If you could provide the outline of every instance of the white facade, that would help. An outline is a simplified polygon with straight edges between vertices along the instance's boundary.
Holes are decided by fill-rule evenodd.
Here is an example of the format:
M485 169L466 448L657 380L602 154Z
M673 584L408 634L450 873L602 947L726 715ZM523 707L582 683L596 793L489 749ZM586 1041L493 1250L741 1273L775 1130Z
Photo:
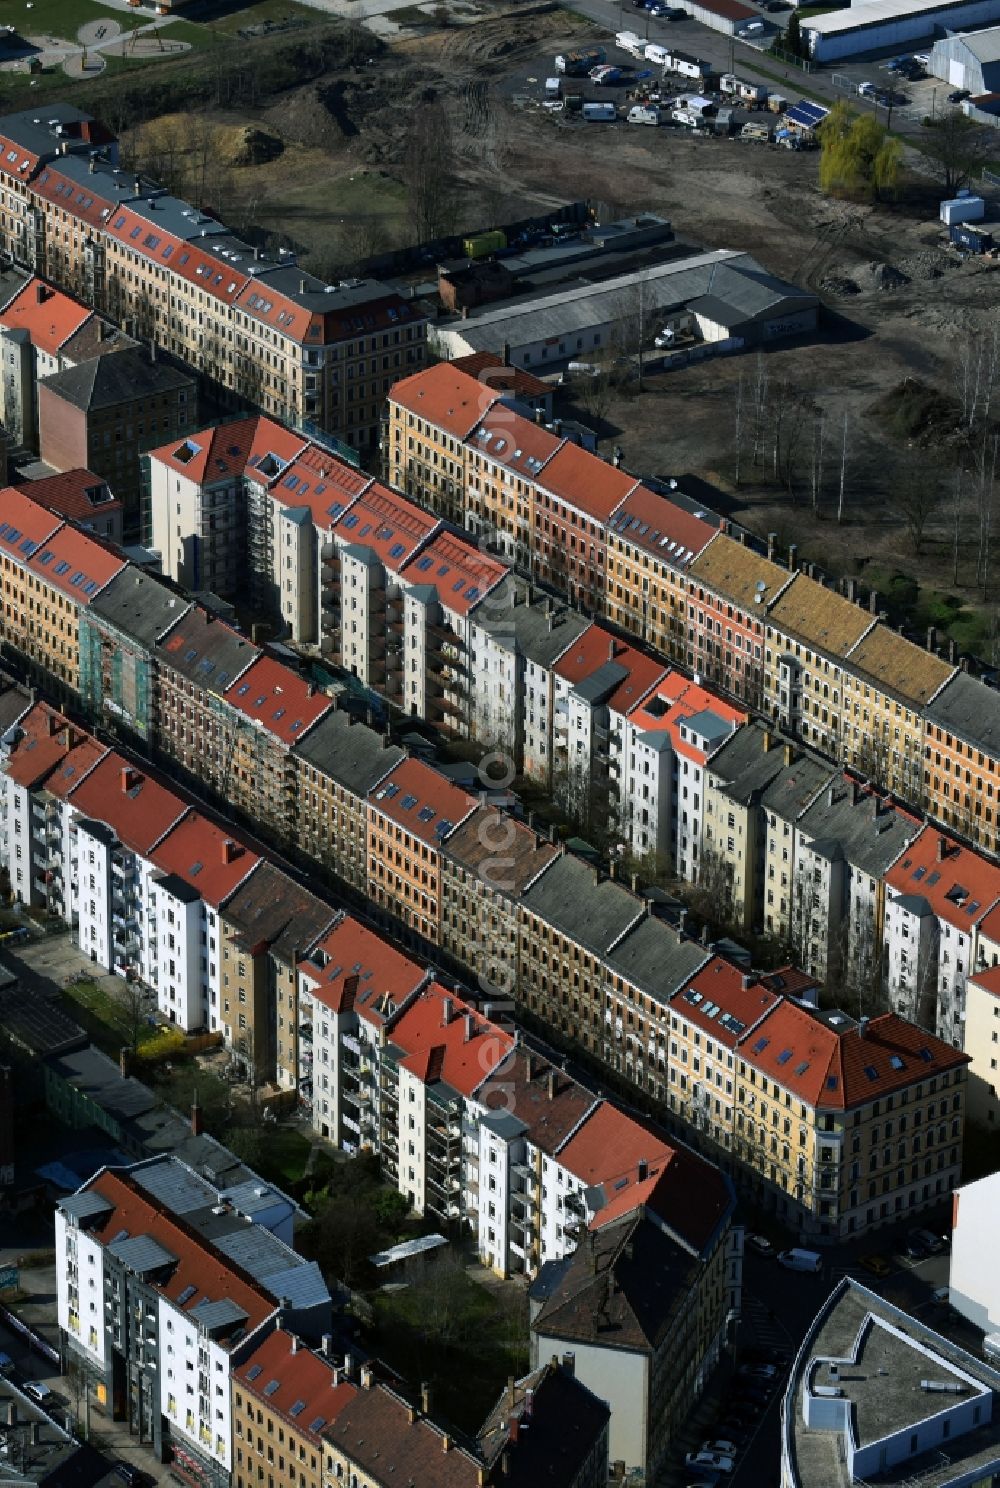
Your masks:
M200 1330L195 1319L160 1296L158 1310L158 1332L160 1352L160 1412L169 1422L172 1437L186 1439L203 1456L209 1458L228 1474L232 1464L229 1352Z
M309 508L278 506L275 527L275 585L280 617L294 643L301 645L317 643L319 637L318 621L319 607L316 554L320 546Z
M227 596L241 588L245 577L240 556L245 549L242 530L243 494L242 478L235 476L224 481L203 485L152 457L149 461L152 548L160 554L163 573L188 590L210 589Z
M918 896L898 895L889 890L886 895L884 915L884 932L886 988L893 1009L911 1021L921 1023L920 1008L936 1010L939 926L936 918L927 902Z
M949 1284L949 1302L975 1326L988 1333L1000 1330L1000 1280L994 1248L997 1230L997 1217L1000 1212L1000 1174L995 1173L958 1189L953 1194L953 1220Z
M104 1312L104 1271L103 1246L58 1208L55 1212L55 1241L58 1325L70 1342L70 1346L103 1373L107 1360L107 1347Z
M112 953L112 873L113 847L118 845L113 833L105 825L80 818L76 824L76 841L77 863L76 885L78 924L78 941L81 951L106 970L113 970L124 963L117 962ZM124 864L119 860L114 878L115 885L114 925L124 934L126 909L125 904L129 881Z
M39 902L39 896L33 895L34 861L31 812L31 793L4 774L2 778L3 792L0 808L3 836L3 862L10 874L11 888L15 901L29 905Z
M646 731L625 717L612 732L611 758L614 762L612 778L619 782L616 827L632 856L642 858L650 854L673 855L673 806L675 761L669 733Z
M863 0L846 9L808 18L802 24L802 34L807 43L810 57L819 62L830 62L862 54L905 45L933 37L938 27L953 31L989 25L1000 19L999 0Z
M205 921L201 899L178 879L157 873L149 879L150 895L147 914L148 927L144 945L144 979L156 992L158 1010L167 1018L185 1030L192 1030L209 1025L207 958L203 974L201 934Z

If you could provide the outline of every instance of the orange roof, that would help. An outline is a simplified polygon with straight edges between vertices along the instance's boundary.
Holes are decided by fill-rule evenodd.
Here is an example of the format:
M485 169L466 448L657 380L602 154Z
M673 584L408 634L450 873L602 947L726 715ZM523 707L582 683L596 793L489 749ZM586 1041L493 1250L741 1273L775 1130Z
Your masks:
M452 359L451 366L474 377L498 393L539 399L551 397L552 389L548 384L524 369L505 363L501 355L491 351L480 351Z
M57 161L50 161L32 182L32 190L61 210L97 229L103 228L107 216L117 203L115 191L105 192L109 178L95 174L88 179L86 190L60 168Z
M234 1374L234 1383L259 1400L267 1411L283 1418L294 1431L321 1447L321 1433L357 1393L358 1387L347 1381L333 1385L333 1361L303 1346L295 1335L276 1328L245 1360Z
M432 767L415 758L409 758L400 762L368 797L369 811L387 817L424 842L436 848L462 820L479 804L478 799L467 794Z
M283 425L265 416L260 416L256 420L245 472L246 478L266 486L275 480L280 473L306 446L303 438Z
M7 776L20 786L30 788L44 780L78 743L89 736L47 704L37 703L16 725L18 736L4 771Z
M636 1175L620 1187L621 1179L600 1185L604 1204L594 1215L588 1228L596 1230L641 1207L655 1215L672 1231L700 1252L707 1246L734 1205L733 1193L727 1180L718 1168L687 1150L666 1148L663 1156L649 1164L649 1175L644 1181Z
M605 1100L596 1105L578 1129L558 1151L557 1162L587 1186L609 1184L612 1188L623 1180L631 1184L639 1181L640 1163L645 1163L647 1176L670 1157L674 1150L665 1140Z
M65 524L44 542L29 562L30 569L48 585L58 589L81 605L87 605L126 565L122 557L76 528Z
M1000 999L1000 965L986 968L969 976L969 982L974 984L996 998Z
M937 917L957 926L963 933L970 934L973 928L1000 898L1000 867L973 850L962 846L937 828L926 826L907 847L886 874L885 883L899 894L919 896L926 900Z
M426 1083L442 1081L464 1096L471 1097L515 1047L515 1039L434 981L422 990L393 1023L390 1034L391 1042L405 1053L399 1064Z
M0 490L0 551L9 555L21 565L25 565L41 544L60 529L62 523L47 508L27 495L23 490L8 486Z
M9 329L22 329L28 332L33 346L51 356L55 356L60 348L93 314L92 310L34 276L0 313L0 324Z
M483 553L469 541L441 532L405 568L402 577L414 585L433 585L437 590L439 602L447 610L463 615L509 573L507 565Z
M372 477L338 459L328 451L316 445L307 445L293 462L273 482L270 489L275 499L291 507L309 507L314 523L323 528L331 526L361 493L373 484Z
M178 1262L165 1281L148 1283L178 1309L190 1314L206 1302L231 1301L246 1314L245 1333L250 1333L275 1311L275 1301L243 1272L227 1262L211 1245L195 1237L181 1220L168 1215L139 1193L128 1178L116 1172L103 1171L86 1187L114 1205L113 1211L93 1232L102 1245L109 1245L121 1238L149 1237L157 1241Z
M617 507L608 524L609 537L613 535L620 543L648 552L661 561L684 568L699 554L716 533L716 527L683 509L664 495L657 494L642 485L637 485Z
M683 990L674 995L672 1003L677 1015L710 1034L715 1041L734 1049L745 1033L779 1002L779 997L760 982L756 977L745 974L737 967L716 955L700 969Z
M377 554L385 567L398 573L440 524L439 518L422 510L412 502L378 483L373 483L366 492L351 504L348 510L339 516L333 529L334 536L345 543L370 548Z
M318 720L333 707L332 700L298 675L295 671L265 655L260 655L223 694L227 703L273 736L290 745L300 741Z
M259 420L251 417L199 432L151 451L150 458L168 466L198 485L206 485L229 480L244 472Z
M299 964L299 970L311 982L314 998L335 1013L353 1011L370 1022L383 1022L390 1015L382 1000L388 997L396 1007L425 979L426 973L419 965L351 916L345 916L310 952Z
M109 752L70 794L70 804L86 816L102 822L113 828L121 842L138 854L147 856L154 845L188 809L187 803L163 785L126 761L121 755Z
M114 497L104 479L89 470L80 468L32 481L27 491L31 499L45 506L48 510L84 525L95 517L122 509L122 502Z
M192 811L171 829L150 855L153 864L163 872L174 874L195 888L205 902L217 909L260 862L257 855L199 813Z
M628 715L629 722L644 733L669 732L674 751L702 765L709 755L680 733L685 720L697 714L710 713L725 724L738 725L746 723L748 715L699 685L675 672L669 672Z
M497 403L489 410L465 440L468 448L483 459L499 465L530 482L536 481L541 471L562 445L563 440L544 427L515 413L506 404Z
M789 1001L781 1000L740 1044L740 1058L773 1079L794 1097L816 1108L841 1110L857 1106L969 1062L968 1056L892 1012L871 1019L863 1028L841 1013L842 1023L835 1025Z
M77 733L76 739L63 758L49 775L45 783L46 791L64 800L71 792L89 773L107 753L107 747L91 736Z
M615 688L608 698L608 706L619 713L628 713L667 672L661 661L619 640L598 623L589 626L557 661L553 669L558 676L574 686L590 677L609 662L624 668L628 674Z
M454 368L450 363L437 363L394 384L389 395L390 401L411 412L452 436L465 440L499 396L475 378Z
M246 272L206 250L211 234L201 242L179 238L163 228L156 220L154 211L147 217L126 204L115 209L104 225L104 231L123 245L129 253L134 253L154 264L166 267L168 274L176 274L190 281L206 294L231 305L249 282ZM221 224L211 218L211 225L220 232L224 231Z
M565 443L547 465L538 485L563 502L604 525L622 501L637 484L636 479L575 444Z

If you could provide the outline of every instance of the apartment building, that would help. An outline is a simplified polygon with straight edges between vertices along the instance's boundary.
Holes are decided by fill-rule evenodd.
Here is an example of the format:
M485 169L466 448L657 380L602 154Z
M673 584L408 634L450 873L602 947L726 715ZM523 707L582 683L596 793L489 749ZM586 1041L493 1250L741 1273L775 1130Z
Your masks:
M221 948L221 1023L226 1045L235 1051L253 1085L295 1088L297 1082L299 1026L297 984L299 960L313 943L327 931L336 917L334 910L271 863L264 861L229 897L219 914L219 937Z
M398 764L368 796L367 839L368 866L367 897L381 912L402 923L411 942L431 947L440 943L443 843L474 810L479 803L431 767L416 759L407 758Z
M343 916L298 961L298 1090L311 1104L313 1131L347 1152L381 1150L383 1125L392 1125L399 1108L382 1107L381 1059L386 1029L394 1013L404 1008L428 980L428 972L350 916Z
M687 664L703 680L737 696L755 710L764 707L767 668L765 652L765 618L769 607L791 581L791 573L774 562L773 543L767 558L721 531L691 560L687 573Z
M120 546L123 539L123 503L114 496L106 482L88 469L75 469L31 481L26 494L58 516L71 521L97 538Z
M190 609L190 602L157 577L127 563L79 613L79 688L81 701L89 716L106 728L149 747L154 743L157 691L153 652L156 644Z
M543 781L549 780L552 766L554 688L553 666L588 629L588 623L580 613L549 597L536 597L528 583L510 572L470 613L471 678L469 736L509 757L516 770Z
M886 893L885 915L886 989L892 1005L904 1016L930 1029L959 1049L963 1046L966 980L986 959L980 957L980 931L992 907L1000 900L1000 868L932 826L925 826L885 875Z
M823 1013L784 998L741 1038L737 1050L733 1152L756 1175L761 1199L806 1240L832 1241L896 1222L940 1201L959 1181L968 1056L892 1012L856 1021L841 1012Z
M547 427L539 413L533 421L513 411L508 401L496 402L483 415L465 441L464 526L523 571L531 573L534 560L533 538L536 484L547 465L564 443L562 435Z
M231 1482L234 1488L324 1488L324 1433L357 1393L357 1386L343 1376L342 1366L331 1355L308 1348L295 1334L278 1325L231 1371L233 1450Z
M762 792L760 805L763 815L764 933L788 946L802 928L797 919L795 824L800 816L828 785L834 773L827 761L810 753L790 748L786 765ZM810 903L809 896L803 893L802 900L806 906Z
M556 1480L570 1488L604 1488L609 1472L609 1407L605 1397L587 1387L577 1376L572 1357L554 1355L508 1386L477 1433L477 1446L490 1472L488 1482L526 1488L547 1480Z
M224 700L225 693L262 654L258 648L201 606L193 605L181 613L167 632L161 635L151 651L156 680L154 732L155 747L224 798L229 799L236 716Z
M14 260L81 292L100 310L196 369L235 403L244 399L275 417L338 434L355 447L377 442L382 404L393 382L424 364L427 320L422 309L385 284L357 279L330 286L299 268L287 249L272 257L234 237L223 224L151 183L125 174L117 167L117 145L106 129L70 105L50 103L42 120L29 111L0 119L0 234Z
M601 1053L603 1061L644 1093L668 1104L673 1046L669 998L709 961L710 951L677 929L647 914L627 931L606 955L605 972L604 1032Z
M567 442L551 457L538 477L534 500L532 543L532 577L566 594L572 604L591 615L603 613L606 590L607 529L610 518L637 484L636 479L577 446Z
M932 699L924 711L924 745L923 800L926 810L943 823L993 855L1000 851L1000 697L997 692L959 671Z
M447 838L442 855L441 914L441 948L476 976L479 988L492 998L515 998L517 989L516 957L511 957L511 947L517 944L519 899L558 856L558 848L533 830L491 806L481 805Z
M295 775L294 796L298 806L298 842L300 849L359 892L367 887L369 871L368 842L368 796L405 758L404 751L358 720L354 712L333 709L324 713L290 754Z
M522 1011L559 1035L571 1037L590 1053L601 1054L605 1037L605 961L609 952L645 915L647 906L623 887L579 859L564 853L522 894L519 905L518 964L518 1002Z
M927 649L919 647L885 625L878 622L847 652L842 676L844 729L841 758L880 787L919 807L924 797L924 742L922 720L926 707L956 673L956 668Z
M8 487L3 491L4 519L0 527L0 574L3 592L3 645L16 653L18 658L33 657L37 646L35 620L37 583L36 576L28 570L28 559L64 524L50 512L14 488Z
M839 760L844 751L845 715L844 659L876 625L873 615L803 573L797 573L768 609L765 631L765 709L782 729Z
M468 456L465 442L498 399L498 394L476 378L443 362L394 382L388 393L388 478L392 485L436 514L461 526L463 519Z
M610 737L612 817L632 857L663 861L689 882L699 881L704 799L704 774L707 761L747 719L746 714L673 670L660 678L649 693L622 718L614 716Z
M686 578L691 564L714 537L716 528L706 517L691 513L669 499L637 484L619 505L607 525L607 573L604 617L672 661L686 662L689 647L687 615Z
M993 1128L1000 1119L1000 1098L997 1093L1000 1082L1000 970L995 962L970 973L966 986L963 1048L970 1060L968 1075L968 1119L985 1128Z

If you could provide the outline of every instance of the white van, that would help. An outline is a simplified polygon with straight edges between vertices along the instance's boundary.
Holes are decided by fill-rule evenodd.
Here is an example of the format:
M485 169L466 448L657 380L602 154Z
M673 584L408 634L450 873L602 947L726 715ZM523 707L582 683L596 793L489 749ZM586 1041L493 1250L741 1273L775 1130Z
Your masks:
M805 1272L818 1273L822 1267L822 1258L819 1253L801 1248L793 1248L788 1250L780 1252L777 1257L778 1263L788 1269Z
M630 108L627 118L627 124L658 126L661 121L661 115L658 107L651 105L635 105Z

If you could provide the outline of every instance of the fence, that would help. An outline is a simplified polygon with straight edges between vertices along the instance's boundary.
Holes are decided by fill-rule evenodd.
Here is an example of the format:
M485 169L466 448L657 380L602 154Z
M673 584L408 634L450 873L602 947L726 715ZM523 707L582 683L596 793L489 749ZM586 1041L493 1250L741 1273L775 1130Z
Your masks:
M995 186L1000 187L1000 174L984 167L982 170L982 180L988 184Z

